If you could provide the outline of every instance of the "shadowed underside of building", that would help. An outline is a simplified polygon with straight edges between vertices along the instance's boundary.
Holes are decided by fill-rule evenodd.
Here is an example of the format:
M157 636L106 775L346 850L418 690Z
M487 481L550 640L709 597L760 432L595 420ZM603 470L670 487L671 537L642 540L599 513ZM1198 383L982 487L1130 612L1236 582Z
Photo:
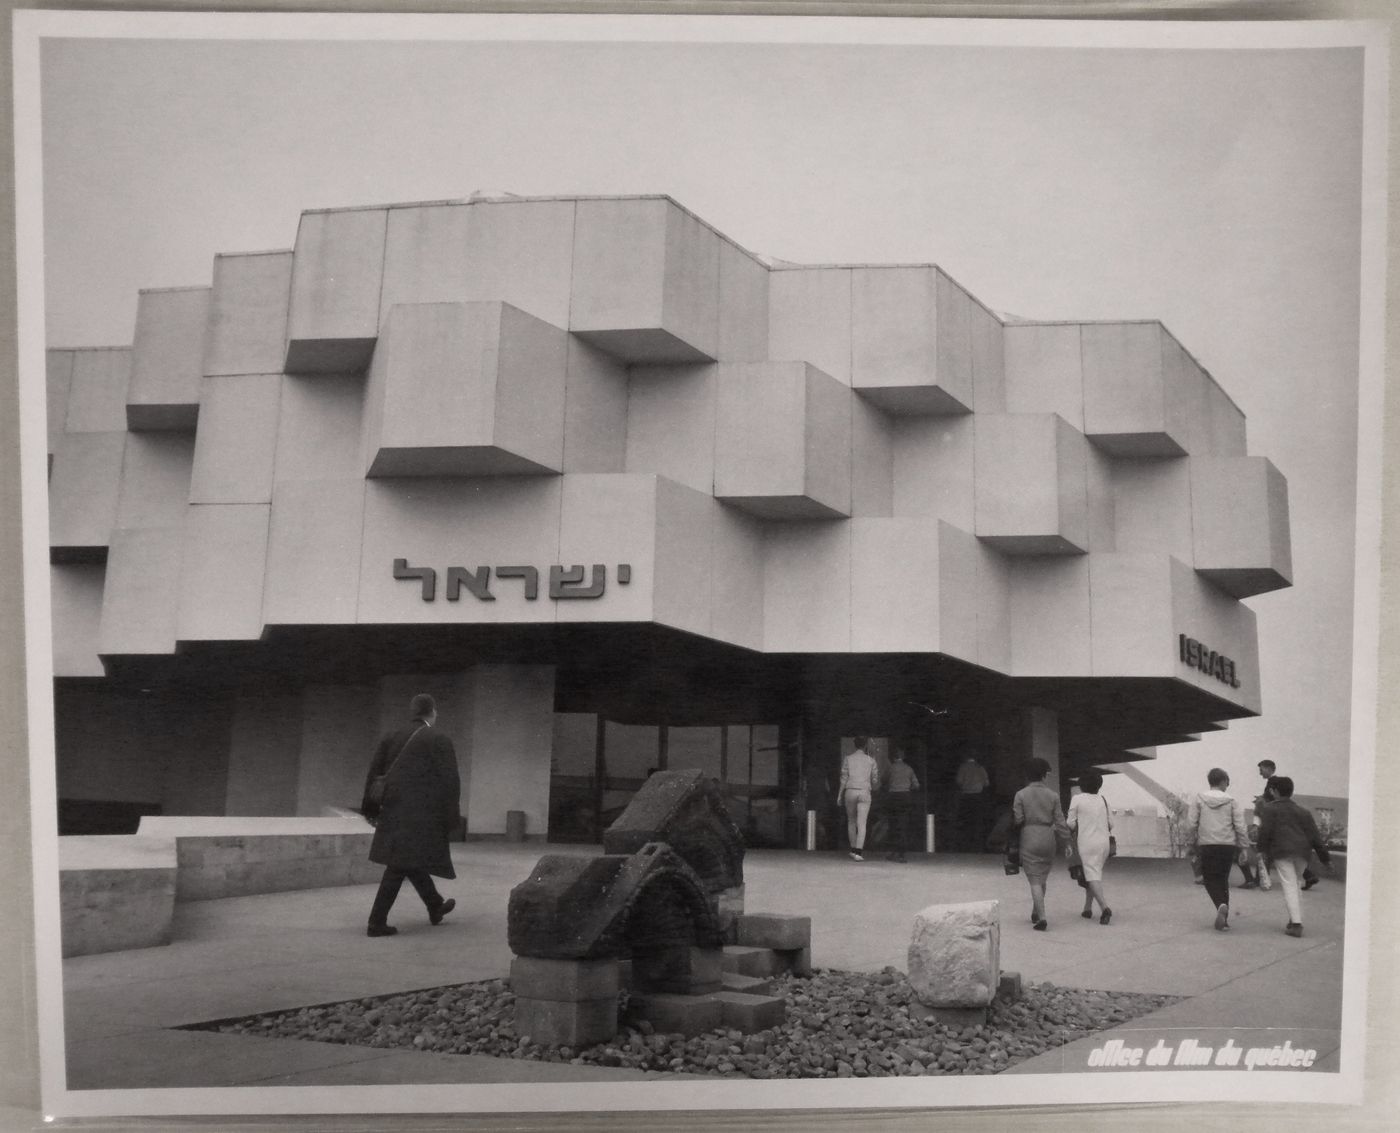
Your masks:
M460 757L468 835L501 835L515 810L532 836L591 838L653 767L700 767L724 784L754 839L796 845L805 810L825 811L852 735L906 748L934 812L945 813L957 761L977 754L1003 799L1018 786L1026 757L1046 756L1066 782L1086 767L1138 757L1260 711L1255 615L1239 600L1290 585L1286 482L1266 458L1248 455L1241 412L1160 322L1006 323L935 265L780 267L754 257L667 198L486 199L304 213L294 251L216 256L211 287L142 291L131 347L49 351L50 528L59 792L66 829L116 829L139 813L302 815L357 804L374 739L401 719L412 692L431 691Z

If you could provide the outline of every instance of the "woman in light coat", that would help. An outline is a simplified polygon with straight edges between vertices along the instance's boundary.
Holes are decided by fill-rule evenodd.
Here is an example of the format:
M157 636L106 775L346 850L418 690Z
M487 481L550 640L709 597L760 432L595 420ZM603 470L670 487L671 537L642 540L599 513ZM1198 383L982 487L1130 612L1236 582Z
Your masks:
M1110 924L1112 911L1106 903L1102 878L1104 865L1109 856L1113 827L1107 802L1099 793L1104 777L1097 771L1089 771L1079 777L1080 793L1071 799L1066 821L1075 838L1085 884L1085 907L1080 916L1092 920L1095 900L1101 909L1100 924Z

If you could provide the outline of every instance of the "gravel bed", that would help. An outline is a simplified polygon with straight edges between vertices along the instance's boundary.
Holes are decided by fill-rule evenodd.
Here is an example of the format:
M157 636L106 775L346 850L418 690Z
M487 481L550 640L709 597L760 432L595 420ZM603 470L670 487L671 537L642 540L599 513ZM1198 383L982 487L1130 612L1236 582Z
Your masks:
M197 1025L191 1029L368 1046L752 1078L865 1077L995 1073L1055 1047L1127 1021L1179 1000L1176 996L1069 989L1045 983L1029 985L1017 1003L994 1002L986 1025L946 1026L910 1013L911 988L904 974L891 967L875 974L818 969L810 978L778 977L773 990L787 999L787 1021L780 1027L747 1036L736 1030L715 1030L693 1038L656 1032L646 1021L622 1026L614 1040L579 1050L539 1043L513 1030L513 996L505 980L490 980Z

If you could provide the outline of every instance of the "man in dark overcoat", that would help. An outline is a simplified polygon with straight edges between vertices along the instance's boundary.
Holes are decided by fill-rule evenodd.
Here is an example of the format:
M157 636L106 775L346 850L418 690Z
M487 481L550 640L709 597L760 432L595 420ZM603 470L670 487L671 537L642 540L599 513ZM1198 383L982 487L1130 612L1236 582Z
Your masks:
M431 695L417 694L411 699L409 724L385 736L380 742L367 775L362 811L376 826L368 859L385 867L368 920L369 937L390 936L398 931L386 922L404 880L408 880L424 903L431 924L436 925L455 907L455 899L440 896L431 878L455 878L448 840L459 815L460 782L453 742L434 727L438 713ZM370 787L380 775L384 777L381 802L375 805Z

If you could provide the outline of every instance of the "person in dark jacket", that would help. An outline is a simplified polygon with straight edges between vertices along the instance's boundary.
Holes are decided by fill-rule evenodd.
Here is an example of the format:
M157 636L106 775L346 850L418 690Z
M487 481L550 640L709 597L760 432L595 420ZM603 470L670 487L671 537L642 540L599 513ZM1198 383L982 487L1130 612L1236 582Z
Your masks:
M1275 800L1269 790L1269 783L1278 776L1275 761L1267 758L1259 761L1257 765L1259 774L1266 781L1263 793L1254 800L1255 817L1258 823L1262 806ZM1302 873L1302 890L1307 891L1318 883L1318 878L1311 869L1305 866Z
M391 936L398 931L386 922L404 880L408 879L424 903L431 924L436 925L455 907L455 900L438 894L432 877L455 878L448 839L459 814L460 782L452 741L433 727L438 714L432 696L418 693L410 702L410 723L381 739L366 778L362 811L376 826L368 859L385 867L368 920L367 936ZM373 784L383 776L379 801L375 802Z
M1300 878L1306 866L1309 853L1315 850L1322 863L1330 868L1330 856L1311 812L1293 800L1294 783L1288 776L1275 776L1268 781L1276 800L1263 806L1258 839L1258 848L1267 869L1270 865L1277 870L1289 917L1285 932L1294 937L1302 937Z

